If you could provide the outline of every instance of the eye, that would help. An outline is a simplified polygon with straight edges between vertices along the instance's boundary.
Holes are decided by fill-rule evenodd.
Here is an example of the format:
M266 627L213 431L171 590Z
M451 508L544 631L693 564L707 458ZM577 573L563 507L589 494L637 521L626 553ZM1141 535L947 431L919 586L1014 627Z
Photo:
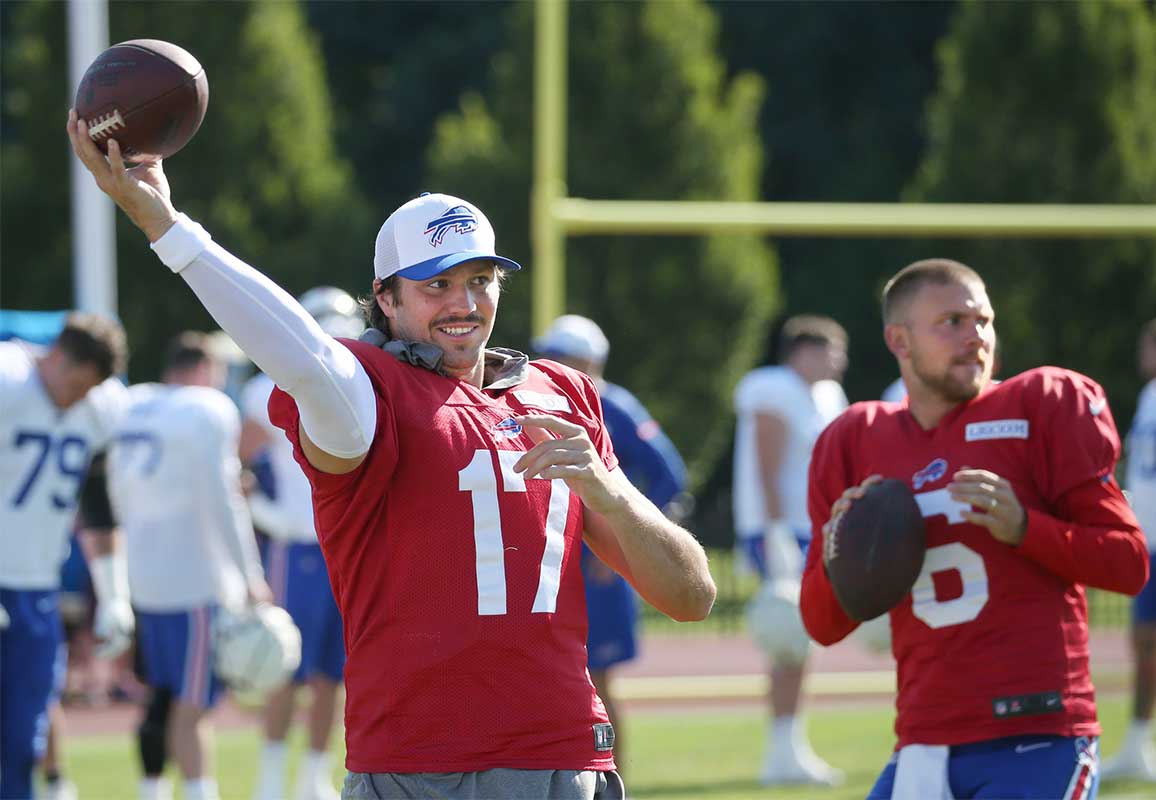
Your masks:
M443 278L437 278L426 283L426 287L433 289L442 289L448 287L448 281Z
M481 274L473 277L472 282L474 286L484 287L490 284L493 279L491 275L487 274Z

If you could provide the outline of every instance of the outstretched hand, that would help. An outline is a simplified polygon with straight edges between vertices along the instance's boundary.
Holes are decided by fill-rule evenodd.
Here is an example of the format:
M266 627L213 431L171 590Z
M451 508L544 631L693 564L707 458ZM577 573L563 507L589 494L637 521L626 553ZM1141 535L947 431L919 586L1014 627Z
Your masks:
M145 162L130 168L126 167L118 141L108 140L108 157L104 155L89 136L86 122L78 117L74 108L69 110L67 130L74 153L93 176L99 188L112 199L147 236L154 243L172 226L178 216L170 201L170 189L160 161Z
M587 507L597 512L606 512L620 500L609 473L585 429L578 425L551 415L521 415L517 420L537 444L518 459L513 470L524 474L526 479L562 479Z

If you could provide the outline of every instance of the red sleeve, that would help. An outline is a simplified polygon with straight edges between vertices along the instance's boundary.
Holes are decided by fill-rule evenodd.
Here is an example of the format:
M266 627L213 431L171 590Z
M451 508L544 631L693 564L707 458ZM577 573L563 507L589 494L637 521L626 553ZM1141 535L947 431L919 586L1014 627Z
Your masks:
M811 637L821 644L830 645L844 638L857 627L858 623L847 615L839 604L826 573L822 558L823 546L823 526L829 519L831 507L847 488L859 482L846 456L854 445L855 428L851 426L855 416L846 412L828 427L819 437L812 454L808 479L808 504L813 536L808 550L801 587L800 607L804 625Z
M1067 581L1133 595L1138 592L1147 580L1149 559L1144 536L1132 511L1113 477L1121 443L1103 389L1092 379L1069 370L1040 369L1041 394L1033 423L1040 426L1038 463L1045 465L1042 492L1056 516L1029 508L1027 530L1020 552Z

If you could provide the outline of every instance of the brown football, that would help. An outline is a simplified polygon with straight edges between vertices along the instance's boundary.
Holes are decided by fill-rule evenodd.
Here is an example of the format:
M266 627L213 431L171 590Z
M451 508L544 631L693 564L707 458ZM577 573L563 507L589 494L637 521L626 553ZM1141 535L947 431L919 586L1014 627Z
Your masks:
M838 601L848 615L859 621L870 620L890 610L908 594L922 568L926 547L924 520L920 509L906 483L897 479L886 479L869 487L862 498L855 500L847 511L838 519L824 542L824 562L828 576Z
M103 51L87 69L76 92L75 110L88 125L90 135L103 152L107 152L107 140L116 138L126 159L137 162L167 158L181 149L197 131L205 115L209 94L206 74L197 59L179 46L161 40L139 39L119 43Z

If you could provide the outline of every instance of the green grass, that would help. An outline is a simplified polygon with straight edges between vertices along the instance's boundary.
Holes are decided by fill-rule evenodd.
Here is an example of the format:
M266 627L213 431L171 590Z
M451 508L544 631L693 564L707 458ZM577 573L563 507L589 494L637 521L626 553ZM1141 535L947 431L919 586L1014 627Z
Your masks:
M813 787L762 789L756 779L765 722L757 705L724 711L676 712L636 712L629 718L625 774L631 798L692 798L696 800L746 800L750 798L849 800L864 797L886 760L893 745L891 708L883 703L866 706L837 708L826 706L810 714L809 733L817 752L847 773L847 784L835 790L818 790ZM130 800L135 796L136 762L131 738L119 735L73 738L67 742L67 762L72 779L79 785L81 800ZM224 800L248 800L253 788L259 743L256 730L231 730L218 733L217 772ZM1101 703L1101 717L1105 730L1101 750L1114 752L1128 719L1124 697L1112 697ZM1105 800L1152 797L1152 787L1134 782L1103 785L1099 796ZM340 781L341 769L335 770L335 783Z

